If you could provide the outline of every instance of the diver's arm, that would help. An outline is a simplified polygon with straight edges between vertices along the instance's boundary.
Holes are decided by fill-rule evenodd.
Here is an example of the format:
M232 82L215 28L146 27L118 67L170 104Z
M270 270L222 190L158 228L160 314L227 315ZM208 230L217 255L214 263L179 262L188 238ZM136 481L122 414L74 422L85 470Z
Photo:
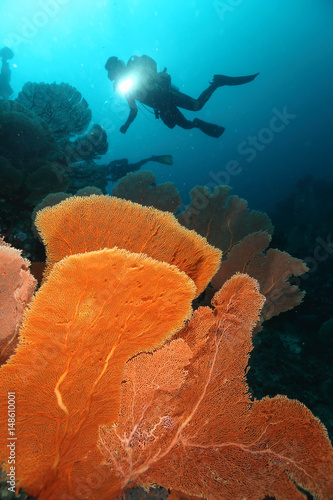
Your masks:
M137 115L138 111L136 104L134 99L127 99L130 107L130 112L126 121L124 125L121 126L120 131L121 133L125 134L131 123L133 122Z

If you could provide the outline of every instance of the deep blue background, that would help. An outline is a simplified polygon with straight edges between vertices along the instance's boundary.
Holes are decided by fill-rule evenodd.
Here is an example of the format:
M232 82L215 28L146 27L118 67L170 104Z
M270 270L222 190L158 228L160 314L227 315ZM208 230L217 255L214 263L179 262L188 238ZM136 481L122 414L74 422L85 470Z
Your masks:
M333 3L329 0L115 0L108 1L48 0L1 0L0 12L2 45L11 45L16 55L12 61L12 86L16 96L26 81L67 82L80 90L93 111L93 121L103 124L108 133L110 149L101 162L126 156L133 162L152 154L172 154L175 158L173 167L150 163L149 168L155 172L158 182L169 180L175 183L187 204L189 190L196 184L214 184L216 177L233 187L233 193L248 199L251 208L269 211L292 190L297 180L309 173L322 178L332 178L332 145ZM226 131L220 139L209 138L196 130L169 129L144 109L125 135L120 134L119 127L126 119L128 111L124 98L115 94L104 70L106 59L113 54L125 60L134 54L148 54L156 60L161 71L166 65L174 83L183 91L195 97L206 87L213 74L241 75L261 72L255 82L244 86L219 89L199 114L184 112L188 118L198 117L226 126ZM282 112L284 107L295 116L281 132L269 133L265 128L269 127L275 110ZM250 162L250 153L242 154L250 137L259 135L266 143L259 142L260 150ZM238 161L237 175L228 176L223 173L230 161Z

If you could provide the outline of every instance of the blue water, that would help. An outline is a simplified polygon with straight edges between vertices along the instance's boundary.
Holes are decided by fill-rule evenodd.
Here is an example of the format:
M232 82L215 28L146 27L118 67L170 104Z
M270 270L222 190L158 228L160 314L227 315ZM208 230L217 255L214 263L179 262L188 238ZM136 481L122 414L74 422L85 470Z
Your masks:
M68 83L79 89L93 110L93 121L102 124L108 132L109 152L98 162L102 163L126 156L132 162L154 154L173 154L174 166L149 164L149 169L155 172L157 182L173 181L179 189L184 201L188 202L188 191L197 184L213 186L217 183L232 185L234 193L247 199L251 208L269 211L292 190L297 180L310 173L322 178L332 178L332 56L333 42L332 31L333 5L330 0L195 0L169 1L143 0L83 1L74 0L24 1L1 0L1 46L10 45L16 56L11 60L13 99L26 81ZM230 75L243 75L261 72L252 84L236 87L224 87L218 90L202 110L196 114L185 111L187 118L198 117L224 126L226 130L220 139L209 138L197 130L169 129L143 108L125 136L118 129L127 117L127 103L123 97L114 93L104 67L107 58L113 54L126 61L133 54L148 54L156 60L160 71L166 66L173 82L184 92L197 97L215 73ZM274 118L277 113L285 113L284 123Z

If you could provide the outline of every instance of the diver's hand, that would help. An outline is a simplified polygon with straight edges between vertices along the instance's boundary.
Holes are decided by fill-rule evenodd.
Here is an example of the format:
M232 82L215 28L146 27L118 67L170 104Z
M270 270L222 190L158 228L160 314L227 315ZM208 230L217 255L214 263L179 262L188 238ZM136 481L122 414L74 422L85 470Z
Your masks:
M120 131L123 135L124 134L127 132L127 128L129 128L125 125L123 125L120 127Z

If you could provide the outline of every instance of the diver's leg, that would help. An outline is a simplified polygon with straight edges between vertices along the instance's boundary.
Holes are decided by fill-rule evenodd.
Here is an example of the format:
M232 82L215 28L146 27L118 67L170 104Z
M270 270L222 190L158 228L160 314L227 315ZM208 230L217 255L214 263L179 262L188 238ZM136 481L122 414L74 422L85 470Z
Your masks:
M196 104L197 100L183 93L176 89L171 89L169 92L168 97L172 103L174 107L181 107L182 109L186 109L192 111L193 111Z
M192 121L186 119L184 115L176 108L171 108L169 107L167 113L166 110L160 112L161 119L170 129L177 125L185 129L190 129L197 128L207 135L217 138L221 136L225 129L218 125L212 124L196 118Z
M168 108L162 109L160 111L160 117L165 125L166 124L169 128L173 128L177 125L185 129L190 129L195 128L195 124L191 121L186 119L185 117L179 110L176 106L169 105Z
M222 135L225 130L225 128L221 126L207 122L204 121L197 118L196 117L193 121L194 126L207 135L211 137L218 138Z
M147 159L143 159L131 165L132 167L132 171L134 171L138 170L145 164L153 160L150 158L145 158Z
M203 91L197 99L195 99L185 94L178 91L172 91L172 102L177 106L183 109L186 109L192 111L197 111L201 109L211 96L218 87L215 83L211 83L208 88Z
M234 86L249 83L255 79L259 74L260 73L256 73L256 74L245 76L235 77L231 77L223 75L214 75L213 80L212 85L216 85L218 87L226 85L227 86Z
M210 84L200 95L196 100L191 97L178 91L173 90L172 95L172 99L176 106L180 107L187 110L196 111L201 110L206 103L218 87L225 86L233 86L240 85L248 83L252 81L257 77L259 73L253 75L237 77L230 77L223 75L214 75L213 81Z

